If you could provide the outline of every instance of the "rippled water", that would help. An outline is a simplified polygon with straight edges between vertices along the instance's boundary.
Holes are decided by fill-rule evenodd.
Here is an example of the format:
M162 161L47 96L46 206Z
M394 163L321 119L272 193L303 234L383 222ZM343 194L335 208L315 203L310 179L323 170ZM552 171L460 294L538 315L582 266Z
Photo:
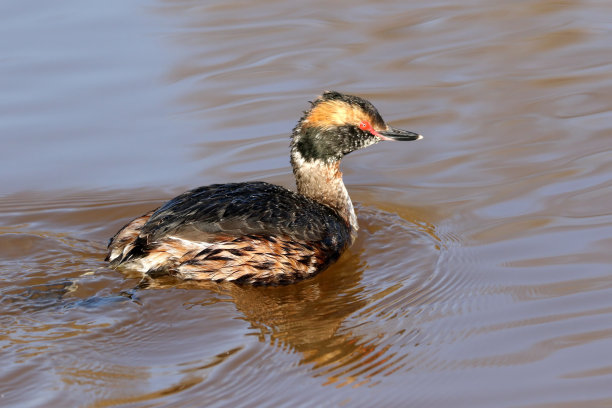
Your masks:
M612 161L612 3L600 1L338 2L211 2L151 0L88 3L66 0L49 5L37 0L0 5L0 336L0 407L375 406L532 407L612 407ZM283 287L254 287L220 284L139 287L139 280L109 269L103 261L107 241L121 225L184 190L207 183L259 179L293 187L288 160L288 134L308 102L326 88L369 97L391 124L425 134L420 143L382 144L351 155L342 163L346 183L357 209L361 230L356 244L332 267L313 279Z

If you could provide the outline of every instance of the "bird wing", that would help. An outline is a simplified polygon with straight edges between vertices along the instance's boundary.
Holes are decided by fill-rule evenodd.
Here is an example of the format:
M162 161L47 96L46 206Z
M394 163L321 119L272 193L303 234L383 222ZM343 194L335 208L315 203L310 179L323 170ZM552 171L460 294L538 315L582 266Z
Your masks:
M347 225L336 211L315 201L279 186L263 182L248 182L244 183L218 184L200 187L182 194L169 201L153 213L140 232L140 237L151 243L169 235L181 238L209 242L213 242L223 237L233 237L247 235L285 236L292 239L310 242L322 241L329 246L343 245L348 242L350 233Z

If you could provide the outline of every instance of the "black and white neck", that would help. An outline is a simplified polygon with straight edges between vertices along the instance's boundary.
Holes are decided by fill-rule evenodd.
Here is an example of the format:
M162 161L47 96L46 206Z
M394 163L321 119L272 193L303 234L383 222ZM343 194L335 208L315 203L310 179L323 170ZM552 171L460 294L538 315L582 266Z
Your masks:
M374 106L368 101L362 98L331 91L326 92L311 104L311 108L306 111L294 129L291 138L291 161L299 193L336 210L349 226L354 238L358 227L357 220L352 203L342 179L342 174L339 167L342 158L353 151L361 149L384 140L417 140L422 137L415 133L393 128L386 124Z
M340 160L327 162L320 159L305 159L297 149L291 151L291 161L296 182L298 192L303 195L329 207L333 208L345 221L351 229L351 236L355 236L358 229L358 225L357 220L352 202L344 184L340 168Z

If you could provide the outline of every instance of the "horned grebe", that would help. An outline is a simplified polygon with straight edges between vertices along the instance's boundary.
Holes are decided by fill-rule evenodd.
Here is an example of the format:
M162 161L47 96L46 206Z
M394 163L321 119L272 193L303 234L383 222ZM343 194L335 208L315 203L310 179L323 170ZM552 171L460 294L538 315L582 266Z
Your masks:
M232 281L241 283L270 284L288 283L315 275L337 260L344 250L354 242L358 228L357 219L339 169L340 162L344 155L384 140L421 140L421 135L387 126L372 103L359 97L329 91L317 98L303 115L292 132L290 147L291 162L297 186L297 193L267 182L249 182L211 185L197 188L182 194L155 210L135 219L123 227L109 242L107 259L111 266L133 269L149 276L171 275L184 280Z

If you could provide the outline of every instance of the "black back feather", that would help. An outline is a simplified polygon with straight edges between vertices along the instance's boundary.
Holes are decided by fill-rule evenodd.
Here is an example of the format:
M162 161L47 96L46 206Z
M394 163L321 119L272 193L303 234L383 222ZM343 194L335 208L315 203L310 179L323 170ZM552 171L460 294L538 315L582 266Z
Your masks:
M157 210L141 229L140 237L151 243L167 235L190 239L197 238L204 241L206 237L224 236L237 237L247 235L282 236L302 242L319 242L329 249L340 250L350 242L350 228L335 210L308 198L279 186L263 182L245 182L241 183L217 184L196 188L180 195L169 201Z

